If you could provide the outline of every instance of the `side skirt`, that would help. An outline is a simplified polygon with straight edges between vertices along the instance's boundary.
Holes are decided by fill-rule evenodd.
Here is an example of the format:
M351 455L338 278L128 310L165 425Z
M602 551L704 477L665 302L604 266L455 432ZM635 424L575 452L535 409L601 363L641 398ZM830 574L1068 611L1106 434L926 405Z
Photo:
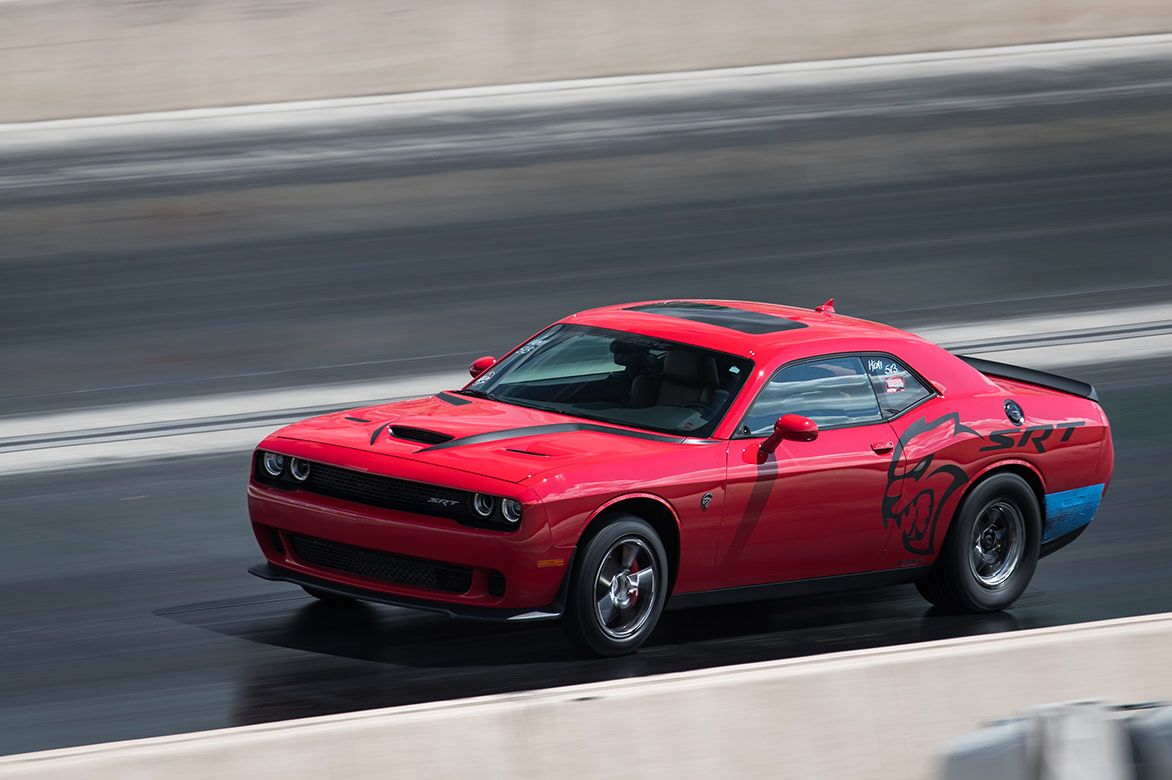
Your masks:
M926 576L931 566L920 566L907 568L773 583L697 592L673 594L666 605L667 609L689 608L758 600L764 600L812 595L916 582Z

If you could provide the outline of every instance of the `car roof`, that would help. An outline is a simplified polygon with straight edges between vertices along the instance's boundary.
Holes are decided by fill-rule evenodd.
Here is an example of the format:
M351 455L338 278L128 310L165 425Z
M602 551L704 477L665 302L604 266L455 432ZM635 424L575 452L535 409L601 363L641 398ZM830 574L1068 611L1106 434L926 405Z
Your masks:
M846 339L882 340L923 341L919 337L892 327L836 313L769 303L710 299L663 299L613 305L584 311L564 318L564 322L629 332L692 344L699 347L748 356L765 357L780 350L816 342L834 342ZM771 318L779 319L778 329L771 332L747 332L738 328L749 322L752 329L766 329ZM857 348L875 348L861 343Z

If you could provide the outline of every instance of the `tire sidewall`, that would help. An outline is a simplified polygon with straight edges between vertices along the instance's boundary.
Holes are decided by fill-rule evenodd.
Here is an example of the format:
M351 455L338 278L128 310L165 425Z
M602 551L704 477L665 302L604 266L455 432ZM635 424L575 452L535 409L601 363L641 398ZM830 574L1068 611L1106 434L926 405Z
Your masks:
M635 516L619 514L608 518L602 527L580 545L581 554L576 557L568 600L566 618L570 636L583 650L597 655L616 656L634 651L651 635L666 602L669 578L666 551L658 535L649 523ZM614 544L625 537L636 537L645 542L655 559L655 587L651 611L642 627L628 638L617 639L605 633L599 624L595 612L593 600L595 576L605 556Z
M1039 556L1041 531L1041 513L1036 495L1025 480L1015 474L1001 473L992 476L978 484L962 501L949 533L945 554L946 569L952 592L960 606L972 611L989 612L1007 608L1021 596L1035 572ZM995 501L1008 501L1021 513L1025 533L1024 546L1019 562L1010 577L998 587L988 587L978 580L970 565L970 546L975 524L986 508Z

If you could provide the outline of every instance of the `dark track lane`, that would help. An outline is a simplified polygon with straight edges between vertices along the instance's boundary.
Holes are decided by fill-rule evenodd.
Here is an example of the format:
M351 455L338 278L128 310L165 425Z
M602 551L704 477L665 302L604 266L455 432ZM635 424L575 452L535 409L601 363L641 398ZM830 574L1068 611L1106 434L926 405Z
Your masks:
M625 299L702 295L814 304L836 295L839 310L909 327L1172 302L1172 94L1163 85L1170 63L1156 61L1092 72L1085 68L784 94L739 92L714 101L628 103L602 110L618 133L588 133L590 114L447 116L412 125L336 127L300 138L285 134L2 157L0 172L32 183L0 194L0 419L34 412L454 370L476 355L500 351L565 312ZM1097 522L1073 545L1043 562L1032 588L1010 614L970 617L933 615L911 588L669 613L648 646L632 657L591 661L576 655L555 626L485 626L382 607L329 613L290 587L259 581L243 571L257 558L243 505L247 453L0 479L0 754L359 709L921 640L1172 610L1165 494L1172 453L1172 366L1163 359L1068 370L1098 385L1116 432L1117 473ZM455 156L394 154L439 133L476 139ZM114 175L142 163L160 165L158 175L130 182ZM247 168L272 148L283 163ZM334 165L348 151L382 155Z
M333 612L288 586L258 581L243 570L256 559L242 499L248 454L182 459L133 467L0 479L0 583L5 594L0 639L0 750L7 753L493 693L1172 610L1172 592L1167 573L1172 537L1166 530L1166 482L1172 421L1164 411L1172 383L1164 362L1073 369L1098 386L1114 426L1118 456L1115 477L1096 523L1074 544L1043 562L1027 595L1008 613L980 616L936 615L909 585L859 593L669 612L647 646L633 657L605 660L584 659L565 641L556 625L506 626L459 622L407 610L363 606Z

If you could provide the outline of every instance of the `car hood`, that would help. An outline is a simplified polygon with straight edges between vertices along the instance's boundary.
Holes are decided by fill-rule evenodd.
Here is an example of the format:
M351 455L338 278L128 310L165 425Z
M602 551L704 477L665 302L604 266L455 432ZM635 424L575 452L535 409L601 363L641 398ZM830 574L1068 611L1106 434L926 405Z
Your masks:
M465 471L517 483L549 470L564 470L571 465L602 457L611 460L674 446L684 441L685 437L664 435L476 398L444 393L431 397L362 408L312 418L278 430L277 437L330 444Z

